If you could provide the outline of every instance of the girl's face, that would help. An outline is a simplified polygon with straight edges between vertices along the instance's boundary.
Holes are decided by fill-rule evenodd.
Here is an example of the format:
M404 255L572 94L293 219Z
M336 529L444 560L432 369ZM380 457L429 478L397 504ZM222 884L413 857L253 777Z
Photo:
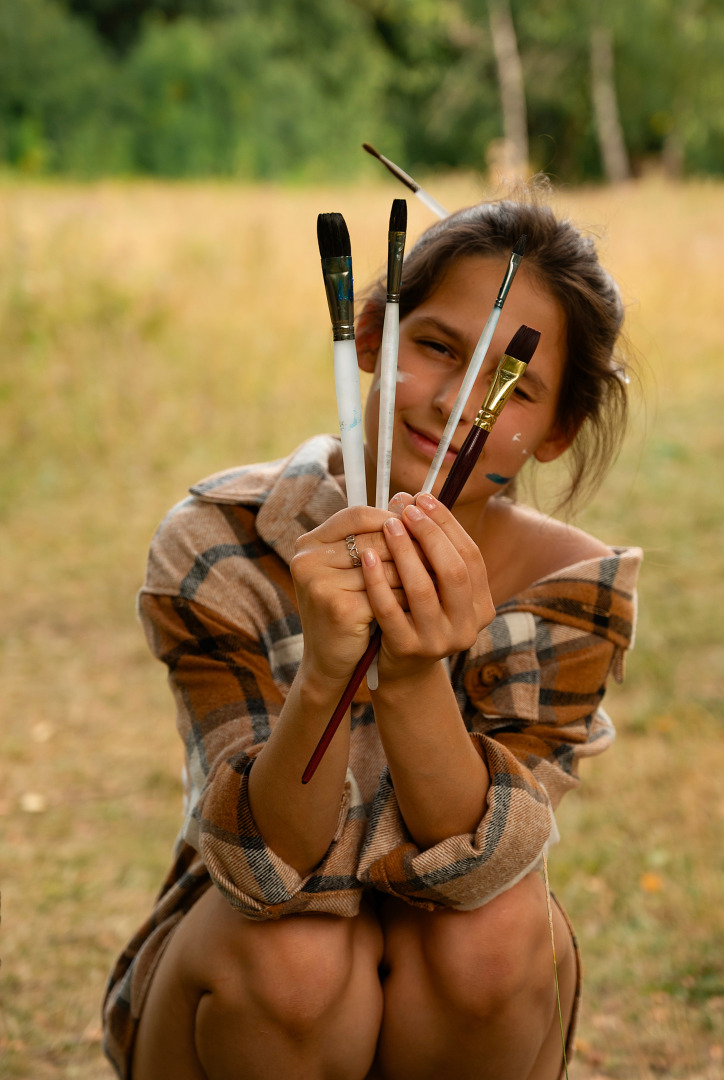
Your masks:
M391 494L401 490L415 494L421 488L473 353L497 295L508 260L469 256L454 263L434 293L401 321L392 459ZM556 426L555 416L565 357L565 317L556 299L530 274L522 263L501 314L487 357L465 408L433 490L438 493L484 399L491 377L515 332L523 323L541 332L541 340L527 370L493 428L483 452L457 502L456 513L476 502L482 509L492 495L502 490L531 456L550 461L565 450L570 441ZM379 390L379 335L365 331L363 316L357 343L361 368L376 373L365 416L366 451L373 476L377 457Z

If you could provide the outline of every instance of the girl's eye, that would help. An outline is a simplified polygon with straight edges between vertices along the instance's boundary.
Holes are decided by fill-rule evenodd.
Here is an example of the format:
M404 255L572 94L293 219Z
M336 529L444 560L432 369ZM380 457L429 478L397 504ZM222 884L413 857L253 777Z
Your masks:
M532 400L529 394L523 389L519 386L517 386L514 391L515 395L525 400L530 401Z
M432 339L418 339L417 344L423 349L436 354L434 355L449 357L452 355L448 347L443 342Z

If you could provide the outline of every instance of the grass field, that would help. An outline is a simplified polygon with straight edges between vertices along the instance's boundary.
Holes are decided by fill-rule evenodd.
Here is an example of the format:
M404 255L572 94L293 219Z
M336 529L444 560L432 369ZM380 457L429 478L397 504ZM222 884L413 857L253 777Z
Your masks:
M110 1080L100 1051L99 1005L109 965L145 914L164 872L180 816L180 757L163 670L149 658L133 609L149 540L163 514L195 480L224 466L282 455L308 434L336 427L326 306L318 266L316 212L343 209L352 234L358 284L375 272L383 258L392 183L330 190L132 184L32 186L0 183L0 526L1 674L0 819L3 904L0 1036L0 1078ZM581 523L611 543L638 543L645 549L638 637L625 684L608 698L620 734L615 749L585 769L583 789L565 799L559 821L563 842L550 859L552 883L578 929L586 963L584 1008L572 1078L719 1080L724 1074L724 740L724 627L721 614L724 563L722 255L724 251L724 185L671 186L652 177L623 188L558 191L553 200L582 224L600 229L603 258L622 284L642 387L625 451ZM453 209L485 194L475 177L444 177L426 184ZM430 220L415 199L410 202L411 232L418 233ZM271 280L285 285L269 296Z

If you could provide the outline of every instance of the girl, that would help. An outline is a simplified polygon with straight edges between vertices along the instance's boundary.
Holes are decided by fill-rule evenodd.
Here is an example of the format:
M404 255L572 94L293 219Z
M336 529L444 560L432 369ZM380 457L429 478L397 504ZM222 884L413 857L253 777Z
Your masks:
M514 502L512 485L526 461L550 462L567 451L572 463L571 495L604 470L623 431L626 383L614 352L622 321L622 301L589 240L542 205L502 201L473 207L432 226L407 257L403 279L390 510L346 508L339 441L329 435L311 439L285 461L233 470L205 480L168 516L154 540L139 607L151 649L167 665L186 751L186 818L169 875L149 919L116 962L105 1004L106 1050L121 1076L141 1080L438 1079L558 1080L563 1058L540 858L558 836L553 809L577 780L578 761L607 747L614 731L600 704L608 674L619 678L633 631L633 591L641 552L616 549ZM438 479L438 490L483 398L488 379L515 330L524 322L542 333L536 354L452 512L430 495L412 496L424 479L513 246L526 233L526 255L502 314L489 355ZM365 645L373 618L382 629L378 690L360 692L311 782L303 787L301 774ZM579 986L577 951L566 918L558 906L553 915L563 1021L570 1050ZM377 373L385 295L381 281L363 309L357 338L360 367ZM368 489L374 501L377 400L373 391L366 413Z

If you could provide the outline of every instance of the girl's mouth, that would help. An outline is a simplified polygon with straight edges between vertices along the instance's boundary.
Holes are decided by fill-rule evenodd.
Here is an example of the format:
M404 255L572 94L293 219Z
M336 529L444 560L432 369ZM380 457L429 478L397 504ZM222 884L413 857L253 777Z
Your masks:
M404 425L408 438L412 446L420 453L427 458L432 460L438 447L439 439L433 438L421 431L415 429L405 422ZM451 464L455 459L457 453L457 449L451 445L447 451L443 460L445 464Z

